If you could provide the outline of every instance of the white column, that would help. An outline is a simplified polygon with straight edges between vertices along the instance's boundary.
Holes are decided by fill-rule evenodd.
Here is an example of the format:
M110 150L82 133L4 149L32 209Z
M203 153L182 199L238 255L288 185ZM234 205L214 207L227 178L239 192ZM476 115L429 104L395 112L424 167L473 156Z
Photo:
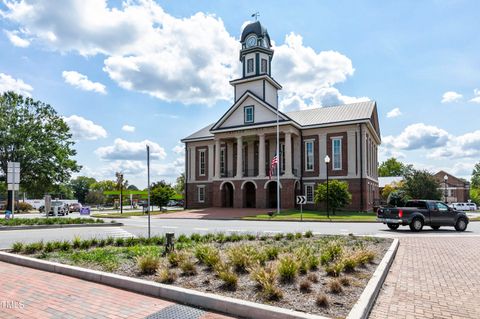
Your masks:
M292 150L291 137L291 133L286 131L285 136L285 155L284 153L285 159L285 176L287 177L291 177L293 172L292 171Z
M253 172L255 159L254 157L255 153L254 141L248 141L247 147L248 151L248 170L251 172Z
M262 178L266 176L265 167L265 160L266 162L265 155L265 136L263 133L258 135L259 137L259 155L258 159L259 177Z
M215 179L219 179L220 177L220 139L216 139L215 142L215 167Z
M196 180L196 168L195 170L196 162L196 149L197 148L193 147L191 149L191 159L192 159L190 164L191 174L191 180L194 181Z
M208 163L208 179L211 180L214 175L214 146L213 144L208 146L208 157L207 155Z
M355 174L355 131L348 131L347 136L347 154L343 154L342 156L347 156L348 162L348 176L352 176L352 178Z
M324 179L326 179L326 165L324 161L324 159L327 154L327 135L328 134L324 133L318 135L319 143L319 163L315 163L313 164L318 166L316 167L319 167L319 178ZM330 165L332 165L331 162Z
M243 153L243 145L242 136L238 137L237 138L237 165L236 178L242 178L242 171Z

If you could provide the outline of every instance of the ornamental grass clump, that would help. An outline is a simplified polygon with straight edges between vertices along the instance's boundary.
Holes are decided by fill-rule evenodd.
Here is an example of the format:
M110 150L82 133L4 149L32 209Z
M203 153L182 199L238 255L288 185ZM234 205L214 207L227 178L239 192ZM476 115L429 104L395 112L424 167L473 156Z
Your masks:
M324 269L329 276L338 277L340 274L344 269L344 264L340 261L337 262L332 264L326 265Z
M43 241L39 241L41 242L31 243L24 246L24 253L29 254L33 254L42 250L44 246Z
M155 273L160 264L160 259L159 257L152 254L145 254L147 255L142 255L135 257L136 262L139 269L142 274L150 275Z
M356 260L359 265L365 265L368 263L372 263L376 256L376 253L370 250L366 249L362 249L358 251L354 254L355 261Z
M318 275L314 273L309 273L307 277L308 280L314 283L318 283L319 282Z
M228 258L233 267L234 267L235 271L243 273L247 272L247 268L251 267L255 262L259 260L259 255L255 247L250 245L239 245L231 248L227 252Z
M262 267L258 265L250 270L250 274L251 278L257 285L260 291L262 296L267 300L279 300L283 297L283 293L281 289L277 286L276 281L278 274L274 264L270 264L265 267Z
M184 252L180 252L174 251L167 255L167 259L171 267L178 267L179 265L183 260L187 258L187 256Z
M323 293L321 293L316 296L316 305L323 308L328 308L329 306L329 299L327 295Z
M346 286L346 287L351 285L351 279L348 277L342 277L340 278L339 279L340 283L344 286Z
M276 246L268 246L263 249L263 253L269 261L277 259L278 256L280 251L280 248Z
M357 259L353 256L351 257L346 257L342 259L342 262L344 266L344 271L347 272L351 272L355 271L356 266L357 268L358 263Z
M180 261L179 266L182 272L182 275L185 276L193 276L197 274L197 269L196 265L191 256L186 256L186 258Z
M305 238L309 238L313 237L313 232L310 230L309 230L305 232L304 236Z
M155 281L166 284L170 284L174 283L178 276L177 272L176 272L165 265L161 265L156 271Z
M86 240L81 240L79 244L79 248L83 249L81 250L86 250L90 248L92 245L92 241L88 239Z
M327 285L330 292L336 294L338 294L342 292L343 290L341 282L337 279L333 279L329 281Z
M209 269L213 269L214 268L216 264L220 262L220 255L218 249L212 246L208 245L200 245L195 248L195 256L201 264L205 264Z
M81 248L80 247L82 241L80 237L81 236L74 236L73 240L72 241L72 247L75 249Z
M238 283L238 275L232 270L230 266L224 263L218 263L216 269L217 275L220 280L222 280L223 284L223 288L233 291L237 289Z
M295 237L296 236L292 233L287 233L286 235L286 239L290 241L292 241Z
M24 246L25 245L21 242L15 242L12 246L12 252L17 253L21 252L23 250Z
M299 285L299 290L303 293L307 293L311 292L312 283L309 280L305 279L301 281Z
M70 251L72 248L72 246L70 242L66 240L61 243L60 250L65 251Z
M323 250L321 254L320 260L322 265L325 265L331 262L342 254L343 250L343 248L341 244L334 242L333 243L329 243Z
M284 282L294 282L296 278L298 271L299 267L297 262L292 255L285 255L279 259L278 266L278 272L280 279Z

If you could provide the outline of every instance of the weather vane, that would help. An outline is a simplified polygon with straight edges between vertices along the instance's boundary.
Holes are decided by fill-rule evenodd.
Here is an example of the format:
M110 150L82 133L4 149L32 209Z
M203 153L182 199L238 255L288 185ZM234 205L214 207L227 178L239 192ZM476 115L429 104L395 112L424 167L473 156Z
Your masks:
M257 20L258 22L258 16L260 16L259 12L258 11L256 12L250 16L253 17L254 17L256 22Z

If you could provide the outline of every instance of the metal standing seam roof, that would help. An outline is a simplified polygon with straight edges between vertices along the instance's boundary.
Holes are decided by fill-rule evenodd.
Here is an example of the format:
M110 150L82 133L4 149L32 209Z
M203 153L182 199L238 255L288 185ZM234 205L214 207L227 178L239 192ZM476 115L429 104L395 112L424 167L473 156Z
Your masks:
M304 128L308 126L342 122L364 119L369 119L372 115L375 105L375 101L368 101L362 102L335 106L331 106L283 113ZM187 137L183 140L193 140L198 139L211 138L214 136L209 130L216 124L212 123Z

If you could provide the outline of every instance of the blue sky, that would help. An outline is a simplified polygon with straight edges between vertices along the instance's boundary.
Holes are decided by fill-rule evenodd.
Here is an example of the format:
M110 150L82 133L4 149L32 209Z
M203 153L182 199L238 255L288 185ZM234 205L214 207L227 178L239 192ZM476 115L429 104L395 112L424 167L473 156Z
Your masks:
M440 169L468 178L480 154L480 58L480 43L478 39L480 3L475 1L298 1L293 6L291 1L132 1L128 5L118 1L62 1L54 7L46 1L5 1L0 1L0 90L12 89L53 105L71 127L77 141L78 162L85 167L82 173L99 179L114 178L115 170L123 170L130 182L142 187L145 183L144 144L151 143L153 151L153 179L173 181L183 169L183 156L180 139L218 119L229 107L234 94L227 81L238 76L238 40L242 26L258 10L262 21L276 45L272 74L284 87L281 104L284 110L318 107L367 99L377 100L383 142L380 161L394 154L405 162L433 171Z

